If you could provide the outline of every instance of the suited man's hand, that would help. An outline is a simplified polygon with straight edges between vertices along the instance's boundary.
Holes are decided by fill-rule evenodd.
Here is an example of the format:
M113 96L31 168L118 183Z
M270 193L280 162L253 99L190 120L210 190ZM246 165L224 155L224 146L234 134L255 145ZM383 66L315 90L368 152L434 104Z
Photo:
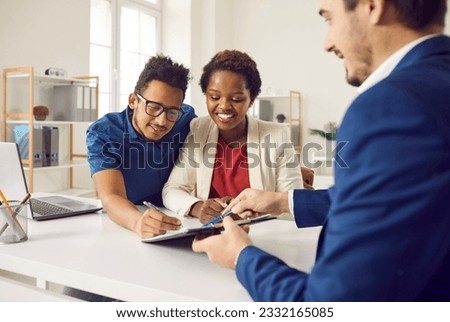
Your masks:
M231 201L226 210L232 210L232 212L238 215L242 218L252 217L255 213L277 215L284 213L289 212L288 192L269 192L253 189L246 189Z
M234 269L238 256L243 249L249 245L251 245L251 241L248 235L249 226L241 227L236 224L232 218L226 217L223 222L225 230L221 234L210 236L205 238L200 235L195 238L192 245L193 252L205 252L210 260L211 261L223 267Z

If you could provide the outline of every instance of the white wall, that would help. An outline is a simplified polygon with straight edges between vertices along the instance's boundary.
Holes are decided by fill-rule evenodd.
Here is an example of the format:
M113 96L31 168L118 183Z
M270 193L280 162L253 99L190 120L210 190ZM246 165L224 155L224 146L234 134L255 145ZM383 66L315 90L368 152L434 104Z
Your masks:
M191 24L191 5L190 1L182 0L167 0L163 2L162 35L162 52L171 56L176 61L184 64L188 67L190 67L192 58L191 52L192 44L192 35L190 26Z
M233 2L229 0L163 0L163 36L162 51L166 54L171 56L175 60L184 64L190 68L192 79L188 90L188 94L185 101L195 107L198 115L205 115L207 114L203 95L198 84L203 67L217 51L217 48L228 48L232 45L234 36L233 27ZM221 27L227 26L225 32Z
M16 0L12 1L0 0L0 43L2 50L0 50L0 68L29 65L34 66L37 73L43 74L48 67L57 67L66 69L70 76L87 75L89 71L89 46L90 0Z
M69 76L89 75L90 9L90 0L16 0L12 1L0 0L0 70L7 67L33 66L36 74L43 74L47 68L54 67L66 69ZM0 102L3 96L0 91ZM0 86L2 81L0 78Z
M43 74L47 68L54 67L66 69L69 76L89 75L89 67L90 11L90 0L0 0L0 70L7 67L28 66L34 66L36 74ZM67 176L61 173L52 171L45 173L35 171L35 191L52 191L62 189L66 184ZM86 167L75 170L75 176L83 180L82 186L91 185L88 169ZM80 132L76 137L81 141L74 145L84 144L84 132ZM60 144L68 145L67 141L60 140ZM86 151L76 151L82 153Z

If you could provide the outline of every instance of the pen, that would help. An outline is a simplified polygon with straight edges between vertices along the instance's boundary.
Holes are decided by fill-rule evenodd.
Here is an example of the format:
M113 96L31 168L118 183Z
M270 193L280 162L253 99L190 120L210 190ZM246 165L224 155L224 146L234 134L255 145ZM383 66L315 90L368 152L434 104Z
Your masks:
M160 209L156 206L149 202L145 201L143 201L143 204L149 208L153 209L157 211L162 212L161 209Z
M229 216L233 214L234 213L230 210L229 210L216 217L209 221L202 225L204 226L202 227L213 226L218 223L222 221L224 218Z
M143 201L143 204L149 208L153 209L162 213L164 213L160 208L156 206L149 202L145 201Z

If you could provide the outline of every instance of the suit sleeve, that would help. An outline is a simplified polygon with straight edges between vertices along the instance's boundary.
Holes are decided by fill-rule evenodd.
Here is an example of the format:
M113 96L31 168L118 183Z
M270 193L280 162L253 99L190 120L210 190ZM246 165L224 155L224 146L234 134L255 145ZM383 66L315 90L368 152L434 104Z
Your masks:
M330 206L330 201L329 194L333 192L333 188L326 190L294 190L293 199L294 197L294 203L293 207L295 222L296 220L297 227L310 227L323 225Z
M241 253L236 269L237 277L256 301L410 301L416 298L445 258L450 242L448 231L450 216L441 216L443 209L447 209L446 201L449 192L450 174L448 170L450 154L442 137L438 135L424 111L427 103L419 100L412 94L403 90L401 86L384 82L361 95L350 107L338 133L338 141L346 146L339 151L342 163L335 167L336 182L328 215L318 250L317 260L310 274L292 269L276 258L254 247L248 247Z

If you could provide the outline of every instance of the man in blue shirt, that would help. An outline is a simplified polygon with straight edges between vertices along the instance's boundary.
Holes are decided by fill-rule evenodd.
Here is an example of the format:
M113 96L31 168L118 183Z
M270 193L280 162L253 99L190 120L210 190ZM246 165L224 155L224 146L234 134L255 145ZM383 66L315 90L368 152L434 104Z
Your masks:
M168 57L160 55L149 59L137 82L134 92L129 95L129 106L121 113L109 113L91 125L87 131L87 139L88 159L92 176L100 199L109 216L114 222L137 233L142 238L155 236L179 228L180 222L153 209L149 209L142 214L134 205L147 201L156 205L162 205L162 189L178 156L182 144L189 131L189 123L195 117L194 108L183 103L189 79L189 70L182 65L175 63Z
M335 186L327 191L296 190L289 193L280 193L246 190L230 203L229 208L244 217L251 211L276 214L287 211L293 212L298 226L323 225L318 245L316 263L309 274L289 267L279 259L254 246L244 230L239 228L230 217L224 219L225 232L220 235L194 240L193 250L207 252L209 258L225 267L235 268L237 277L256 301L450 301L450 208L448 204L450 191L450 38L443 35L447 0L379 0L375 1L353 0L321 0L320 14L330 23L324 47L344 60L348 83L359 87L359 95L348 109L337 134L337 144L347 143L336 160L335 173Z

